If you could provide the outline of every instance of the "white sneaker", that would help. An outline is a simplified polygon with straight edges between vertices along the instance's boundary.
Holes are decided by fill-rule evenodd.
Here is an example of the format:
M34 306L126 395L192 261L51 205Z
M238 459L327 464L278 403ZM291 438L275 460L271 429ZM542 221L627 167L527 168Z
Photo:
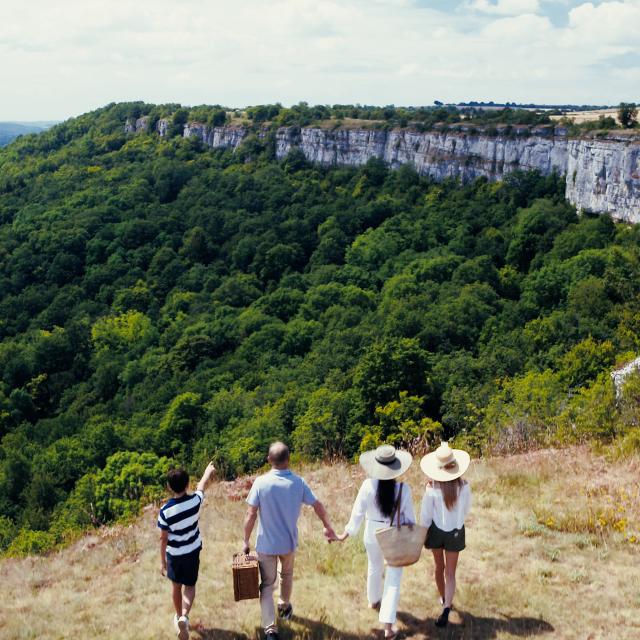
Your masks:
M189 617L184 615L177 619L178 635L178 640L189 640Z
M178 624L179 616L176 614L174 614L173 623L176 633L179 633L180 630Z

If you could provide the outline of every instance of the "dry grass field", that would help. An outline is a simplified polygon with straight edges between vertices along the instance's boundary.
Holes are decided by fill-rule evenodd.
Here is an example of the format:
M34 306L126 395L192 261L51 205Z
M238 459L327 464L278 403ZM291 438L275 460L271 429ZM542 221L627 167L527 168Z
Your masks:
M563 116L549 116L553 120L559 120L565 117L577 124L581 124L586 122L597 121L602 116L614 118L618 123L618 108L612 108L610 109L603 109L584 111L568 112Z
M468 474L474 493L474 504L468 524L467 548L460 557L456 608L448 628L439 631L432 622L438 611L437 594L431 578L431 556L425 552L419 563L405 570L398 625L406 638L442 638L484 640L515 638L560 638L565 639L640 638L640 548L634 540L640 526L639 459L612 464L584 449L568 449L474 462ZM173 638L169 582L160 576L154 506L149 508L135 524L105 529L84 538L71 547L45 557L3 560L0 564L4 590L0 605L0 637L5 640L21 638L55 639L66 638ZM282 638L362 640L379 636L376 614L367 609L364 595L366 560L361 540L351 540L340 547L323 542L320 524L307 508L300 522L301 546L297 557L293 620L281 627ZM258 601L233 602L230 563L232 553L239 548L248 480L211 485L201 523L205 544L196 601L192 614L192 639L221 640L260 638ZM362 477L358 466L338 465L303 468L304 475L328 507L337 529L342 530ZM422 494L423 482L415 463L410 478L416 507Z

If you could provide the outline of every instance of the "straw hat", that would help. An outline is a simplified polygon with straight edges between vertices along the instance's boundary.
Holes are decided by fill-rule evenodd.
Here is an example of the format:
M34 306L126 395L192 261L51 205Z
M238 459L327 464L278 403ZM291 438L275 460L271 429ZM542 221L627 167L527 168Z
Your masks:
M394 446L387 444L379 446L376 450L362 453L359 460L361 466L365 470L369 477L381 480L389 480L397 478L404 474L409 468L412 462L412 456L409 452L402 450L396 450Z
M470 457L468 453L459 449L451 449L448 442L442 442L440 446L433 452L426 455L421 459L420 466L423 473L433 480L440 481L449 481L461 477L467 469L470 463Z

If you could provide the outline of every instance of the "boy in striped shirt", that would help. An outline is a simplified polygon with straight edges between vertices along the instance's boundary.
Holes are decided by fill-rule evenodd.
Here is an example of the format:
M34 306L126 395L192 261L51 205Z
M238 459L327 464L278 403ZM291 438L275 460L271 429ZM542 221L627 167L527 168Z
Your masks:
M167 479L169 488L174 495L159 511L157 526L161 529L160 538L161 572L172 581L172 596L175 609L174 626L179 640L189 640L189 613L195 597L199 566L199 556L202 545L198 523L200 509L204 496L204 490L215 472L215 466L211 462L207 467L193 494L187 494L189 477L185 469L173 469L169 471Z

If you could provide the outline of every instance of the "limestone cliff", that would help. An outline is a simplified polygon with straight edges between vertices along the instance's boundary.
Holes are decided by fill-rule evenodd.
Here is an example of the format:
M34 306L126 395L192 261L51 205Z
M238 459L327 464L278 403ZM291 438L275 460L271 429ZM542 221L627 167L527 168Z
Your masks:
M190 137L194 136L202 140L206 145L216 148L227 148L235 151L245 137L247 132L245 128L231 126L209 127L200 123L189 123L185 126L184 133L184 137Z
M578 208L595 212L608 213L614 218L636 223L640 221L640 138L611 134L605 138L573 139L568 141L567 183L566 192L567 199Z
M439 181L448 177L459 178L464 182L483 176L496 180L516 169L537 169L546 174L556 171L562 174L566 173L566 138L534 136L492 136L446 130L423 133L409 130L395 130L391 131L338 129L333 131L317 128L281 128L276 133L276 157L284 157L294 148L300 148L308 160L324 164L362 165L373 157L381 158L392 168L411 163L421 175L428 175Z
M490 133L462 125L422 133L408 129L390 130L306 127L282 127L275 132L275 154L280 160L294 149L300 149L309 161L325 165L361 166L372 158L380 158L390 167L396 168L404 164L412 164L421 175L427 175L437 180L456 178L466 182L481 176L495 181L516 170L537 170L546 175L556 172L566 177L566 198L580 210L610 214L614 219L640 223L640 137L618 133L602 137L568 138L564 129L557 127L504 127ZM210 147L236 150L249 133L249 129L239 126L210 127L193 121L184 126L184 136L197 138ZM125 132L147 131L149 123L144 117L134 121L126 121ZM161 118L154 128L160 136L166 135L170 121ZM267 136L264 129L257 135Z

